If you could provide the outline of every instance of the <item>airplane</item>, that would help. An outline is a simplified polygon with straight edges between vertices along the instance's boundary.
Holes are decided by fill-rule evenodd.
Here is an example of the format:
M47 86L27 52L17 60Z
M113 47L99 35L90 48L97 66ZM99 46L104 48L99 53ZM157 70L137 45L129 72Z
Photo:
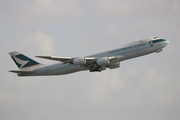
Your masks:
M60 61L60 63L52 64L48 65L46 64L42 64L16 51L11 52L9 53L11 57L16 64L19 69L20 70L11 70L8 72L12 72L15 73L19 76L42 76L59 75L63 75L73 73L80 71L88 70L91 72L100 72L104 70L106 70L106 68L112 69L119 68L122 61L138 57L152 53L156 52L158 53L162 51L164 47L166 47L169 43L169 41L165 39L154 36L149 38L137 41L124 45L117 49L111 50L104 52L92 55L81 57L68 57L48 56L37 56L35 57L46 59L58 61Z

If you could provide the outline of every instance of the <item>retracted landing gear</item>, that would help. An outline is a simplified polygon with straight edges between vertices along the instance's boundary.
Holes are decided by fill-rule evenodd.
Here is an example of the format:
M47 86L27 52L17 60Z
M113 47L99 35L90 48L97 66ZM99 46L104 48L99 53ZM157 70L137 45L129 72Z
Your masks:
M102 71L98 69L96 70L90 70L90 72L100 72Z
M91 72L100 72L107 69L105 68L107 67L98 67L96 68L88 70Z

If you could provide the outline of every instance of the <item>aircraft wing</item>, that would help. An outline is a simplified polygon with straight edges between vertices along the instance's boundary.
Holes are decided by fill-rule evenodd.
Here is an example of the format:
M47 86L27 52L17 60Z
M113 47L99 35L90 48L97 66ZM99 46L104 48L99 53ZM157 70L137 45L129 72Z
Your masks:
M19 73L22 74L26 74L36 72L34 71L29 71L17 70L10 70L9 72Z
M72 58L70 57L64 57L50 56L37 56L35 57L42 58L51 60L60 61L66 63L73 61L72 60Z
M103 60L103 61L107 59L108 59L110 63L117 63L124 59L124 56L118 56L102 57L78 57L80 58L76 57L75 58L69 57L64 57L48 56L35 56L37 57L46 59L59 61L64 63L64 64L68 63L70 64L79 65L79 66L90 70L91 71L101 71L100 67L99 67L97 62L99 58L100 59ZM117 67L117 66L118 65L114 66ZM119 65L118 66L119 68Z
M65 63L72 63L73 60L77 58L68 57L64 57L50 56L36 56L36 57L45 59L59 61ZM98 57L84 57L84 58L86 61L86 65L94 62L98 59L100 58ZM111 61L109 62L111 62L122 59L123 58L125 57L123 56L112 56L107 58Z
M76 58L68 57L64 57L50 56L37 56L35 57L42 58L52 60L59 61L65 63L69 63L74 59ZM88 57L86 58L85 56L85 60L88 62L92 62L93 61L97 59L92 57Z

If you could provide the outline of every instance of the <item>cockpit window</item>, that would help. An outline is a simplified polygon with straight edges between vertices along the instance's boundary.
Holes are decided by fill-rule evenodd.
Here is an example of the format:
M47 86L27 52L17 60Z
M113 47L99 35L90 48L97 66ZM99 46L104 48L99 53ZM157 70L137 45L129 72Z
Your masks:
M156 36L152 36L154 37L151 37L148 39L153 40L158 39L158 37Z
M154 36L154 39L157 39L159 37Z

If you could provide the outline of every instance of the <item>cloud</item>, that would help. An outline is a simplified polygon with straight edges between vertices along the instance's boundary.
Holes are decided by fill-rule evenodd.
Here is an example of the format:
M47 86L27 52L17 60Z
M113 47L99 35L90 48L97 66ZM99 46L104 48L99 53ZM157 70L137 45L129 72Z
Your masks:
M15 18L20 21L25 22L29 22L52 21L56 22L59 21L63 22L72 21L72 19L73 19L80 16L81 15L81 11L76 1L70 0L34 0L29 3L30 2L17 2L17 3L13 1L9 2L5 2L5 5L8 7L4 9L7 9L10 15L11 14Z
M133 87L135 81L132 80L137 76L138 76L138 71L134 68L131 66L127 66L127 68L122 71L118 70L122 68L111 70L107 69L106 71L102 71L102 75L101 73L96 73L98 74L91 79L97 79L90 84L89 83L88 92L88 96L87 96L92 103L97 104L95 103L99 104L99 101L103 101L102 104L105 103L116 101L121 101L120 105L124 104L125 106L129 104L136 104L135 101L137 102L136 98L131 98L132 100L129 99L130 95L134 95L133 96L137 94L135 91L131 91ZM128 89L130 89L128 93L121 95L123 96L117 94L120 92L121 93L127 90ZM127 102L126 100L128 99L129 101ZM129 72L130 71L132 72ZM122 97L124 98L121 98Z
M52 55L55 51L54 52L55 45L54 47L55 42L54 44L54 38L50 35L48 35L40 31L37 31L33 37L33 39L32 39L35 45L36 43L38 46L38 47L42 53L42 54L47 55Z
M49 35L41 31L38 31L32 34L19 33L17 36L17 43L16 43L18 47L19 50L22 51L26 50L26 51L30 50L32 54L33 53L35 54L40 53L46 55L52 55L54 52L54 37L51 35Z
M92 6L94 14L98 15L102 17L117 17L117 16L121 17L125 16L123 17L134 16L132 17L138 16L136 17L141 17L146 16L144 17L151 16L166 16L171 14L175 14L178 15L180 10L180 2L177 0L171 0L173 1L165 0L158 0L144 1L140 0L136 1L130 0L123 0L119 1L115 0L108 1L110 0L95 0L97 1L92 1Z
M108 1L110 0L105 0L87 1L85 2L77 0L33 0L30 2L16 2L12 1L8 2L3 2L4 6L1 7L7 11L3 11L8 14L12 17L20 21L27 22L38 22L42 21L45 22L49 22L51 21L56 22L60 21L64 23L78 22L79 21L83 22L83 21L87 16L93 18L112 18L133 17L151 17L156 16L154 17L162 16L160 17L175 16L179 16L180 6L180 1L178 0L157 0L145 1L137 0L139 1L127 0L123 0L119 1L115 0Z
M139 70L128 64L127 68L120 68L121 70L115 69L117 70L108 70L96 75L96 76L91 75L92 81L88 86L87 93L88 102L89 100L93 105L100 104L107 104L113 102L117 103L117 105L123 107L127 107L141 105L141 107L148 102L152 105L154 104L156 105L160 105L161 107L165 105L170 105L174 103L172 102L176 102L177 97L175 93L171 93L175 90L169 89L168 84L173 86L174 85L168 77L168 76L159 71L155 68L150 67Z

